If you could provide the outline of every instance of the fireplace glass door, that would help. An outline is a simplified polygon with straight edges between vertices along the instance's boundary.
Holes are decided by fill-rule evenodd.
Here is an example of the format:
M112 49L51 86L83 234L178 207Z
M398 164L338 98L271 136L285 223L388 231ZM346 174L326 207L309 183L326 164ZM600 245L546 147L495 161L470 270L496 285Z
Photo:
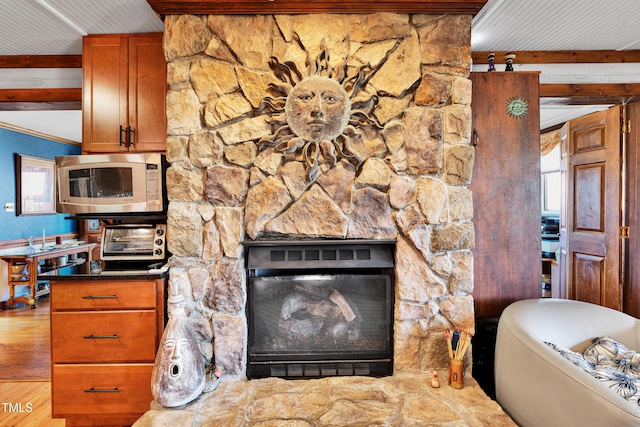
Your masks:
M387 268L360 268L357 264L351 264L349 268L341 268L339 260L335 260L332 268L313 266L314 262L296 265L296 269L250 269L248 280L248 320L249 324L248 357L248 378L256 378L273 376L288 378L313 377L323 377L335 375L359 375L380 376L392 374L392 323L393 303L392 270Z

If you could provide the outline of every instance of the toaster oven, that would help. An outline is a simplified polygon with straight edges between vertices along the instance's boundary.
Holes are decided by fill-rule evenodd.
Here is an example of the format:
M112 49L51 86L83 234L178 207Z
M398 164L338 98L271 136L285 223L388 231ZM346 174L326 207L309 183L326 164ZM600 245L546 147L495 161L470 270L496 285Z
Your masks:
M162 261L168 258L166 247L166 224L116 224L114 225L104 225L102 230L101 257L102 261Z

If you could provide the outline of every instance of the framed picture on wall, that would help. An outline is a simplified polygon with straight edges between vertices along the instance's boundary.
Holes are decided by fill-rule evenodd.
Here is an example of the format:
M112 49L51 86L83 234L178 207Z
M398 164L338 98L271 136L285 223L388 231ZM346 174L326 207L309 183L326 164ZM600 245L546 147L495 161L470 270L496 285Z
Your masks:
M15 153L16 175L16 216L55 214L55 160L29 156Z

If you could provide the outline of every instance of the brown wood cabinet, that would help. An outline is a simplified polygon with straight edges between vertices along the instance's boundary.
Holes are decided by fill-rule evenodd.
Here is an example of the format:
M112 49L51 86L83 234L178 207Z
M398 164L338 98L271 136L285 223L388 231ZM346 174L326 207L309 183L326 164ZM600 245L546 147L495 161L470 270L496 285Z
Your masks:
M52 417L65 418L67 426L131 425L148 409L153 398L151 392L151 379L156 353L164 326L164 297L165 279L117 280L66 280L62 278L51 282L51 333Z
M166 84L166 65L162 45L162 33L141 34L91 35L83 37L83 94L82 98L83 120L83 153L102 153L134 151L139 152L164 152L166 148L166 117L165 106Z
M539 97L539 73L519 72L471 73L473 127L477 142L471 189L473 194L475 235L474 262L474 296L476 318L498 317L506 306L517 300L541 297L541 235Z

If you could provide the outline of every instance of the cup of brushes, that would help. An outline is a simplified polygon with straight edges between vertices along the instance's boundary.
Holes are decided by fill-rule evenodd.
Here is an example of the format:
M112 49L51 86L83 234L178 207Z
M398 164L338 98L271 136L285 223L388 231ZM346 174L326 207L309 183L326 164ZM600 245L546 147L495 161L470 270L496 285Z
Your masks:
M445 332L449 356L449 370L448 383L452 388L463 389L463 379L464 365L463 363L464 355L471 341L472 335L463 330L455 329L448 329Z

